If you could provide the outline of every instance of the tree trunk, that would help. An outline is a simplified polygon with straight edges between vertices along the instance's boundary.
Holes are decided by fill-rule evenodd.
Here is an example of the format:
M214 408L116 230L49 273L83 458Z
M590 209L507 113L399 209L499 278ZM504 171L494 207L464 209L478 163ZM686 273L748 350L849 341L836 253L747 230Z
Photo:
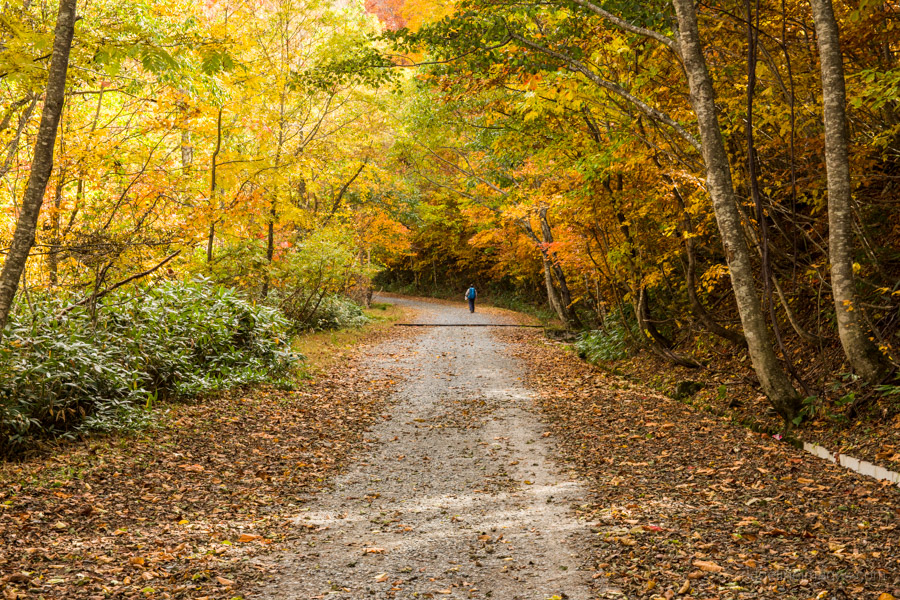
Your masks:
M680 49L689 86L690 97L698 122L706 171L707 186L724 246L734 293L751 359L763 390L775 409L788 421L796 416L801 406L801 398L792 385L775 354L756 287L749 249L743 236L729 164L716 112L714 90L702 50L696 13L693 0L673 0L678 22Z
M213 212L209 229L207 244L207 265L211 265L213 260L213 254L216 226L218 218L215 214L216 209L217 187L217 162L219 154L221 150L222 136L222 116L223 110L220 106L218 110L217 121L217 142L211 160L210 185L210 204Z
M59 254L61 251L61 219L60 214L62 203L62 195L65 182L66 173L64 169L59 174L54 197L52 214L50 215L51 223L51 239L47 257L47 261L49 281L52 287L58 286L58 276Z
M277 217L278 189L276 184L270 208L270 216L267 227L267 247L266 251L267 265L263 275L263 282L261 292L261 297L265 299L268 295L270 284L270 273L274 255L274 230ZM277 146L274 163L275 167L279 167L285 140L285 108L286 96L283 89L280 97L279 118L279 130Z
M533 241L541 255L545 284L549 303L566 327L573 327L572 315L566 302L561 296L557 285L554 281L554 257L547 247L547 243L552 243L552 233L549 229L549 225L546 221L546 209L542 209L539 214L542 230L542 237L537 236L528 218L519 218L518 223L529 238ZM566 281L561 269L557 272L562 276L559 280L564 286ZM568 295L568 289L566 285L565 290Z
M642 286L638 291L634 310L638 326L645 338L646 346L656 355L677 365L689 368L701 368L701 364L692 358L681 355L671 349L671 342L660 335L652 321L648 301L648 292Z
M628 247L630 282L636 320L643 337L642 341L650 345L651 349L658 354L662 355L662 351L670 349L674 344L658 330L650 314L648 294L643 284L637 248L631 235L627 219L621 209L616 202L615 209L615 215L621 233ZM621 175L618 176L618 192L623 191L624 185ZM612 194L612 189L607 180L607 188Z
M890 365L874 344L861 316L862 307L856 293L852 252L853 222L848 145L849 134L845 109L846 93L838 26L834 14L831 0L810 0L813 14L820 58L823 93L829 229L829 258L831 265L831 279L839 337L845 354L854 371L866 381L878 381L889 371Z
M183 174L187 174L190 172L193 160L193 147L191 139L191 131L185 128L181 133L182 140L181 141L181 153Z
M573 303L565 274L553 251L549 250L549 245L554 242L547 215L547 208L541 208L538 213L539 220L541 227L543 245L545 256L545 269L549 263L550 270L554 276L558 289L558 298L564 322L571 327L582 327L574 308Z
M23 132L34 111L38 101L38 98L35 94L19 116L16 132L13 137L7 144L5 149L6 153L6 157L2 165L0 165L0 178L5 177L11 168L12 164L17 152L19 143Z
M629 267L633 305L636 320L641 336L639 343L658 356L675 364L691 368L698 368L703 366L692 358L684 356L672 350L674 344L658 330L652 317L649 302L649 293L643 283L639 265L639 258L637 248L630 231L627 219L618 204L614 203L616 217L620 231L629 249ZM624 189L624 180L620 173L618 177L617 191L621 193ZM612 195L612 187L608 178L604 186Z
M270 211L270 217L267 230L267 244L266 257L269 268L273 262L274 254L274 231L275 221L277 217L275 201L273 201ZM268 267L265 272L261 293L261 297L265 299L268 295L270 282L270 275Z
M43 110L28 182L11 244L0 277L0 338L6 325L16 292L30 252L34 244L37 224L47 184L52 171L57 130L65 97L66 79L76 17L77 0L61 0L55 29L53 49Z
M746 341L740 332L729 330L715 321L712 316L701 303L697 294L695 277L696 267L696 259L693 240L694 230L685 201L674 179L666 173L662 163L659 158L658 153L654 152L653 161L660 171L664 180L672 187L672 191L681 211L681 227L685 250L685 257L684 264L686 289L691 311L698 321L710 332L734 343L739 346L746 347ZM638 126L642 134L645 132L642 122L638 118ZM655 150L649 143L645 142L650 150Z
M542 260L545 283L549 303L551 307L557 314L562 322L568 324L567 316L554 285L549 261L542 253Z
M685 252L685 277L687 293L692 312L708 331L730 341L739 346L746 347L746 340L740 332L729 330L715 321L700 301L696 289L696 260L693 241L694 229L685 202L678 188L673 186L673 191L682 212L681 223L683 232Z

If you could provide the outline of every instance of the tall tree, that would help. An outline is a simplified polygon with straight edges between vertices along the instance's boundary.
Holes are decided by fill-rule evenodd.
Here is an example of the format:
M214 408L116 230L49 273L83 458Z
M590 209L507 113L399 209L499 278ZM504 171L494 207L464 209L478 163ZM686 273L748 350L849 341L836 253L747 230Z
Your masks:
M762 388L777 411L786 418L793 418L800 409L801 399L776 356L756 286L750 252L744 236L732 179L731 170L718 119L712 82L703 53L696 12L693 0L673 0L678 22L679 48L689 85L690 97L698 122L706 171L706 181L725 251L735 297L750 355Z
M810 0L816 31L820 62L823 95L829 231L828 244L832 290L839 336L845 354L854 371L866 381L878 381L892 367L875 345L861 315L863 309L857 295L853 264L853 219L849 157L849 133L846 112L846 90L839 30L831 0Z
M54 151L59 121L65 99L66 81L76 18L77 0L61 0L55 27L53 49L49 70L42 115L29 177L9 251L0 276L0 337L4 329L29 255L35 241L36 229L44 196L54 163Z
M595 85L620 101L625 101L655 122L668 126L702 154L707 186L722 241L737 306L752 363L763 390L775 409L788 420L795 417L801 406L801 399L776 355L756 284L750 249L746 241L733 183L731 168L718 117L714 87L703 53L696 10L692 0L673 0L678 27L675 39L630 23L587 1L578 3L617 28L661 42L681 59L687 79L690 101L697 119L700 136L699 141L671 116L642 100L620 85L601 76L585 60L579 60L567 50L556 50L519 33L506 21L496 29L504 44L512 40L529 49L564 63L570 71L580 73ZM540 30L532 35L542 36Z

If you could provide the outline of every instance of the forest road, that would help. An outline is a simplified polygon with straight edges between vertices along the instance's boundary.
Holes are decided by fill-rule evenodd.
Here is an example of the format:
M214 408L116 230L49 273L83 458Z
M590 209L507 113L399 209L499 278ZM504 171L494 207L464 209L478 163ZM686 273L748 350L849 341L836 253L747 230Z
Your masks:
M384 377L386 373L402 373L391 407L369 434L369 454L358 459L323 492L310 496L296 526L310 529L293 551L266 565L276 571L274 580L250 597L278 600L343 599L482 598L494 600L546 600L553 597L581 600L592 598L587 561L590 533L588 524L576 518L573 507L585 503L588 491L553 460L553 439L544 435L544 429L520 378L522 366L509 355L507 346L486 327L424 327L409 337L386 341L367 352L367 377ZM504 318L480 312L471 315L465 306L392 298L385 301L406 304L417 311L416 322L438 324L475 323L505 323Z

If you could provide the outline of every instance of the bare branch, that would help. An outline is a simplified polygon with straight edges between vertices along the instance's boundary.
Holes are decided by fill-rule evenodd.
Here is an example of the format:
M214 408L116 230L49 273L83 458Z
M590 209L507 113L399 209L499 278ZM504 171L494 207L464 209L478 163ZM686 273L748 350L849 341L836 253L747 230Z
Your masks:
M115 290L136 280L149 275L156 271L180 254L183 250L178 250L170 255L153 267L142 272L133 275L126 278L97 294L93 294L62 310L59 314L61 316L69 312L79 306L82 306L93 300L99 299Z
M333 203L330 213L322 224L323 227L329 223L336 213L347 190L362 172L368 164L368 158L367 158L349 180L342 186Z

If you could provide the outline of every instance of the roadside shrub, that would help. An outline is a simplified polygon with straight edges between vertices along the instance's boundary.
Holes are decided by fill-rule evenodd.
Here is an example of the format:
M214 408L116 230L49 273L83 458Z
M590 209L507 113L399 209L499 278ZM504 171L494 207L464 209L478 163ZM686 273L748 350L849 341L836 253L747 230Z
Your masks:
M275 289L266 300L267 304L274 307L286 318L292 331L296 333L358 327L367 323L369 319L364 313L362 306L342 293L330 293L326 291L298 289L286 297L281 289Z
M575 346L579 356L590 362L613 361L624 359L628 357L628 332L626 328L631 327L632 335L637 336L636 328L630 325L616 312L607 319L604 329L588 331L580 334Z
M324 298L308 321L310 328L318 330L328 330L353 327L360 327L368 322L368 318L364 313L361 306L349 298L339 295L329 295Z
M12 454L40 437L70 436L83 431L116 429L136 424L155 399L163 397L183 398L245 384L285 380L296 357L288 348L288 322L273 308L253 305L230 290L200 280L192 283L167 283L108 296L94 314L82 306L66 311L71 299L58 296L32 299L29 309L21 304L11 318L0 347L0 454Z

